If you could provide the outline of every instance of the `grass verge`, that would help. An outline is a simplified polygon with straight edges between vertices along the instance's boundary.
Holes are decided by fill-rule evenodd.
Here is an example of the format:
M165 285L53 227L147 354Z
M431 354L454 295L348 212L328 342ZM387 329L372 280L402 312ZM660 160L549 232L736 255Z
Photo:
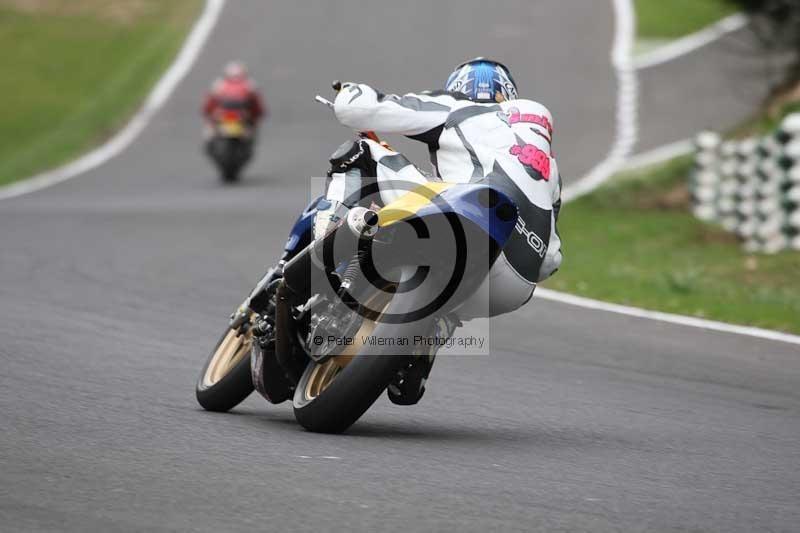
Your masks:
M0 48L8 53L0 54L0 119L0 186L65 162L107 138L125 123L175 56L190 26L202 7L202 0L123 0L112 2L97 0L0 0Z
M659 167L617 177L608 185L565 206L559 227L564 243L565 260L563 269L544 285L549 288L602 300L662 311L791 332L800 333L800 254L789 252L769 256L745 254L735 236L717 227L701 223L690 214L686 177L691 165L691 158L683 157Z
M696 32L720 19L737 11L737 7L727 0L635 0L635 6L637 18L638 37L645 39L675 39Z

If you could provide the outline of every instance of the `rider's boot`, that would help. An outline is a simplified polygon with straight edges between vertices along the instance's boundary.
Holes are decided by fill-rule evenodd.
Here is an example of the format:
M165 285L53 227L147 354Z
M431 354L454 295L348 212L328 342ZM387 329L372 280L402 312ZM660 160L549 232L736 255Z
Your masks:
M387 395L392 402L398 405L413 405L419 402L425 391L425 384L432 368L440 344L435 343L429 350L418 355L404 368L399 371L397 376L387 389ZM461 322L455 315L450 314L436 320L433 337L449 339Z

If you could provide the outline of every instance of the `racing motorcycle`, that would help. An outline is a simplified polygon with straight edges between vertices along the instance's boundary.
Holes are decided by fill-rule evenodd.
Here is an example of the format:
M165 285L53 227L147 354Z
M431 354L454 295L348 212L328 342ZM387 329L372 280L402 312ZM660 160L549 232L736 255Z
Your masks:
M206 149L208 154L218 168L221 178L225 182L233 182L237 180L241 171L253 156L254 129L247 117L247 113L244 104L231 103L227 102L214 118L212 137L208 140Z
M382 202L375 171L365 137L380 142L370 131L345 144L332 156L329 177L336 172L361 179L362 186L354 198L337 205L322 196L312 201L295 222L279 262L270 268L235 312L202 369L195 389L200 406L211 411L228 411L256 390L270 403L278 404L291 399L296 420L310 432L343 433L388 389L390 400L399 405L412 405L420 400L436 350L423 340L435 338L447 317L477 290L515 227L518 208L506 194L485 183L456 184L439 182L395 184L395 199ZM330 102L318 96L317 100L331 106Z

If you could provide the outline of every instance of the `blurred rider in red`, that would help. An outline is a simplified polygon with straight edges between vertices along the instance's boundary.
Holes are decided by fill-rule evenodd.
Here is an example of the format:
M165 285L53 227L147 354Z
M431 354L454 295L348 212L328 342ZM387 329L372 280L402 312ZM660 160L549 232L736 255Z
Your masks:
M218 114L221 110L233 108L244 109L246 113L249 124L255 129L260 121L268 116L268 110L256 86L249 78L246 66L241 61L232 61L225 66L223 78L216 80L206 98L203 108L203 114L207 121L207 136L211 136Z

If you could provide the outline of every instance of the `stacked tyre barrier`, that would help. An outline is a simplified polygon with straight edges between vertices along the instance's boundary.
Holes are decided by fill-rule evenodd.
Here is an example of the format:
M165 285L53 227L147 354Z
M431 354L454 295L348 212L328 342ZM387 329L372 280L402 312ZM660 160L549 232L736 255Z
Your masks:
M761 138L752 138L741 140L725 140L717 133L708 131L700 133L695 139L696 149L695 163L689 183L694 215L701 220L716 223L739 236L747 252L775 253L785 250L800 250L800 113L788 116L774 133Z

